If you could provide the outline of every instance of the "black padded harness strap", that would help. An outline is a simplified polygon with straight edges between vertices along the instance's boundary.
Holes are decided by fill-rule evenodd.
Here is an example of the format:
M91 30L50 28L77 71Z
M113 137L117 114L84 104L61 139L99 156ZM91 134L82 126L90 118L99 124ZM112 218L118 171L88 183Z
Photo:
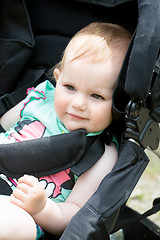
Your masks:
M95 140L93 143L93 137L87 137L87 140L90 141L90 145L91 145L87 150L85 154L81 160L82 161L78 161L72 168L71 171L78 176L79 176L85 172L94 165L97 161L101 157L104 152L104 144L101 137L99 135ZM91 144L92 142L92 146Z
M86 153L91 155L92 160L94 164L104 152L104 147L97 147L96 141L96 137L88 138L86 134L85 130L79 130L68 133L49 137L26 141L8 144L0 144L0 173L4 174L9 177L18 178L24 174L28 174L40 177L52 174L64 170L73 166L79 162L84 157ZM79 176L84 171L83 168L77 172ZM88 164L87 168L90 166ZM97 154L94 153L97 151ZM91 145L95 142L95 144Z

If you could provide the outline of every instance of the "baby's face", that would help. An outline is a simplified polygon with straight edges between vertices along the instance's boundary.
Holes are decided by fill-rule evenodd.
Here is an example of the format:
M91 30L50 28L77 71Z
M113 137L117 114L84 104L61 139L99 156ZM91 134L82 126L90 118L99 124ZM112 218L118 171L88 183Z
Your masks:
M57 69L55 69L55 77L57 81L54 100L55 108L57 115L59 118L69 131L80 129L85 129L87 133L100 131L104 129L111 123L112 119L111 106L112 108L112 95L113 91L120 67L121 66L115 66L115 61L111 57L108 61L98 63L89 61L85 59L77 59L70 62L65 62L63 70L61 72Z

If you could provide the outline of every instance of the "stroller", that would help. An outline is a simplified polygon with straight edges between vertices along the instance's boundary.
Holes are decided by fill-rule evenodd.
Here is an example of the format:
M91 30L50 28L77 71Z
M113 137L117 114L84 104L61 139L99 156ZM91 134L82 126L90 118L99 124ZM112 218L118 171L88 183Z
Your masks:
M0 96L0 112L1 116L25 97L27 86L35 86L39 83L51 77L51 69L59 60L71 36L84 26L95 21L112 22L123 26L131 32L133 36L121 70L113 98L113 111L114 125L119 126L115 130L120 142L119 158L111 173L106 176L95 193L83 207L72 219L60 239L82 239L109 239L109 235L122 228L125 240L139 239L156 240L160 239L160 228L145 217L160 210L160 201L156 198L152 209L142 215L125 205L129 197L144 171L149 161L144 151L148 146L155 151L159 146L160 101L160 59L159 55L160 43L160 4L159 0L67 0L1 0L0 27L0 46L1 50L0 63L0 77L1 81ZM73 144L78 140L80 134L70 133L70 137L65 138L61 143L68 141L68 147L65 152L66 160L60 164L53 162L52 156L57 140L51 137L14 144L0 146L0 172L8 176L17 178L26 173L38 176L44 176L47 172L53 173L64 168L72 167L72 171L78 175L88 170L101 154L103 150L100 139L88 144L87 154L85 154L86 148L79 142L72 148ZM45 170L40 168L35 171L32 167L32 162L44 161L46 152L48 157ZM0 194L11 194L4 182L0 180ZM83 147L84 152L75 160L71 159L70 152L78 152ZM12 164L14 159L21 159L23 155L24 165L22 166ZM48 234L47 240L57 238ZM36 153L28 150L37 149ZM62 156L59 162L64 161Z

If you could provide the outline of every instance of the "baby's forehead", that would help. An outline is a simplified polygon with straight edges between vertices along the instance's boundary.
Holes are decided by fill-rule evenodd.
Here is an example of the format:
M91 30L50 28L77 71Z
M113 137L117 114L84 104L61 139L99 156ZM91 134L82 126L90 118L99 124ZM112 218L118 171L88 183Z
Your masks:
M102 37L95 35L91 34L88 34L84 35L80 35L73 38L70 42L68 46L68 50L75 52L78 51L78 50L83 48L87 50L88 48L88 50L103 47L101 46L106 47L106 43L104 39Z
M75 44L81 46L79 45L83 45L83 44L88 42L95 43L94 45L96 45L96 43L101 42L102 44L102 41L105 45L105 40L101 37L99 35L89 34L82 34L78 35L72 38L72 40L70 42L71 44Z
M110 46L106 44L105 40L99 36L89 34L87 35L81 35L76 37L71 40L67 48L66 49L65 57L67 62L71 61L75 59L90 58L90 60L98 61L101 60L105 59L111 55L111 50Z

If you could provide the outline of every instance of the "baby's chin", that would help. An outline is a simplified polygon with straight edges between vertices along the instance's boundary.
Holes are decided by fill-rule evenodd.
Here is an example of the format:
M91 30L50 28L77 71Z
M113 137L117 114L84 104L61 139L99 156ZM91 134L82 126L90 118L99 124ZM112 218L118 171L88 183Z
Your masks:
M103 129L96 127L95 126L92 128L90 127L89 129L86 125L86 128L84 125L78 124L73 124L75 123L71 124L67 124L65 125L69 132L75 131L78 130L85 130L87 134L92 133L99 132L103 130Z
M86 133L87 134L98 132L101 132L103 130L91 131L86 131L88 130L82 127L78 127L76 128L67 128L69 132L81 130L84 130Z
M70 132L80 130L85 130L87 133L87 131L84 127L78 126L66 126L67 130Z
M78 128L67 128L69 132L80 130L85 130L87 133L86 129L85 129L81 127L76 127Z

